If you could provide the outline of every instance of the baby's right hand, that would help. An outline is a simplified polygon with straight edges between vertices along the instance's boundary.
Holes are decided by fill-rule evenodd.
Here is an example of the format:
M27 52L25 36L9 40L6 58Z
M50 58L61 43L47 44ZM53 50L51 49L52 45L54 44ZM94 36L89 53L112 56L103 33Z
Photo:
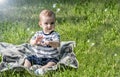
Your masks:
M38 36L36 39L36 44L40 44L43 38L43 36Z

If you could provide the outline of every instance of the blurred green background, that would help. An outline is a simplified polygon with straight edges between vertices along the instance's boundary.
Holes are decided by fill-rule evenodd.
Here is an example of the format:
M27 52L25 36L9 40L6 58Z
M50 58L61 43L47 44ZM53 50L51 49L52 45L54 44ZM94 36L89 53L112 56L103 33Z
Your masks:
M6 42L14 44L17 44L28 43L31 37L36 31L41 30L38 25L38 18L39 14L42 9L48 9L53 10L56 14L57 18L56 23L56 31L60 32L61 37L61 41L76 41L76 46L74 50L76 56L79 61L79 67L77 70L73 69L66 69L62 70L60 69L55 72L49 73L44 76L47 77L119 77L120 75L120 23L120 0L0 0L0 41L2 42ZM12 72L8 73L1 74L1 77L22 77L20 76L27 77L25 76L30 77L32 76L25 72L23 73L17 73Z

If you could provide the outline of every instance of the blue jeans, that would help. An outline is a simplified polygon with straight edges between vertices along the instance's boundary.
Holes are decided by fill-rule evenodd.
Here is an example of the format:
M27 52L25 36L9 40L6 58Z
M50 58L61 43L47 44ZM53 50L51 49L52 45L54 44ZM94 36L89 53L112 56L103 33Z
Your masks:
M56 58L45 58L37 57L36 55L32 55L30 56L29 56L26 58L29 62L30 60L30 62L33 66L34 64L39 65L43 65L41 66L45 65L49 62L53 62L57 63L58 61L58 59Z

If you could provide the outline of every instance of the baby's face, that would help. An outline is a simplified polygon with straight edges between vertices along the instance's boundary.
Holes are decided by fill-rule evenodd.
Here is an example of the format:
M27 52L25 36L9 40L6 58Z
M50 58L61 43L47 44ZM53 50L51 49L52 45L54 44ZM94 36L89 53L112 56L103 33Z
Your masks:
M55 26L55 20L54 16L49 17L47 16L42 16L40 22L39 20L41 27L42 27L44 32L48 34L52 31L54 30Z

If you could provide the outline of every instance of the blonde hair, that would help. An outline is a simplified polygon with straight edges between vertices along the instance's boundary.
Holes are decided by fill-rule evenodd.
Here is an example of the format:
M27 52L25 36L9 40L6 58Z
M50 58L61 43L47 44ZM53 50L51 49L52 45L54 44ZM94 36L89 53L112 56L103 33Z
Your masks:
M55 13L53 11L49 10L45 10L47 9L43 10L42 10L39 15L39 19L40 18L43 16L52 17L52 15L55 19L56 18Z

